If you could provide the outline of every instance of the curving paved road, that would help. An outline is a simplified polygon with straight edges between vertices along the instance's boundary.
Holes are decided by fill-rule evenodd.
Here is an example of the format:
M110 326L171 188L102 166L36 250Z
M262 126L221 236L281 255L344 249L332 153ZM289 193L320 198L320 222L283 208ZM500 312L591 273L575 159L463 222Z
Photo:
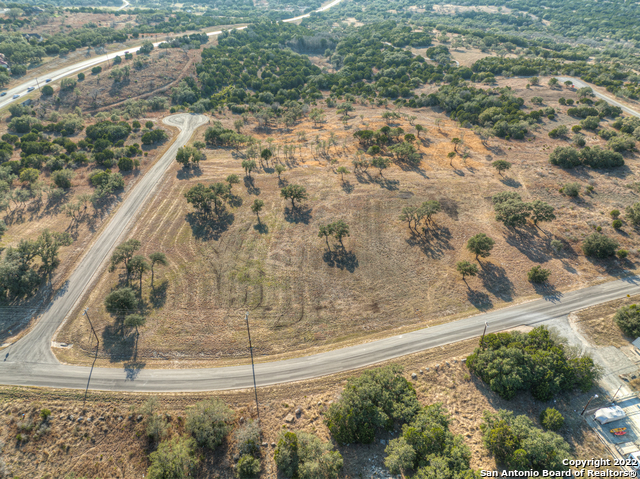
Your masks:
M619 107L625 112L633 116L640 117L640 114L634 110L615 100L610 97L593 90L594 95L598 98L605 100L609 103ZM591 87L589 85L579 79L571 77L556 77L561 82L572 81L575 87L580 88L587 87Z
M105 62L112 59L116 56L124 56L125 53L136 53L141 47L133 47L128 49L106 54L96 56L92 58L60 69L53 72L43 73L40 77L40 84L44 85L44 78L54 81L73 75ZM38 88L38 82L34 79L25 82L6 91L7 95L0 99L0 109L16 101L24 101L20 99L27 91L29 87ZM316 12L323 12L340 3L343 0L332 0L331 2L315 11ZM284 20L282 22L293 22L310 17L311 13ZM206 36L215 36L220 35L223 31L216 31L212 32L208 32ZM245 26L236 28L234 30L242 30L248 27ZM156 47L164 42L156 42L153 47ZM19 98L13 98L14 95L19 95ZM126 5L120 8L124 8L129 5Z
M488 333L524 325L536 326L543 324L553 325L558 320L565 319L570 312L630 294L639 293L640 277L633 276L568 293L541 299L520 305L377 341L310 356L256 365L257 385L262 386L319 377L366 366L405 355L479 336L483 331L485 321L489 323ZM253 385L251 366L245 366L199 369L172 369L162 370L93 368L63 365L49 361L34 361L25 353L17 360L13 351L0 365L0 384L85 389L90 376L90 388L98 390L150 392L177 392L206 391L249 388ZM32 346L28 335L24 338L26 349ZM51 336L43 335L43 342ZM39 348L43 347L45 343L38 343ZM48 327L47 334L53 332Z
M189 140L196 128L208 122L207 116L191 114L180 114L165 118L164 123L180 128L181 132L165 153L156 163L139 181L126 197L92 246L86 253L77 267L68 280L62 293L52 302L31 331L21 339L9 347L5 351L11 361L17 363L37 363L42 365L59 364L51 350L51 338L79 299L87 286L108 257L121 236L127 231L137 213L142 207L175 158L177 150Z

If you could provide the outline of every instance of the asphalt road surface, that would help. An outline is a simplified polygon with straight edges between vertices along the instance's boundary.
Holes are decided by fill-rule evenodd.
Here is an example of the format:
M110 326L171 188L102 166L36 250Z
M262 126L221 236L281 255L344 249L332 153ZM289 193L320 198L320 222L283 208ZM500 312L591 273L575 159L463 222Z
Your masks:
M22 96L27 92L28 88L37 88L44 85L46 78L55 81L78 73L111 60L116 56L124 56L125 53L136 53L141 47L134 47L111 53L101 55L97 55L92 58L86 60L48 73L44 73L36 79L27 81L6 91L6 96L0 98L0 109L12 103L23 101ZM325 11L340 3L343 0L334 0L315 11L320 12ZM294 22L311 16L307 14L300 16L284 20L282 22ZM220 35L223 31L216 31L212 32L208 32L206 36L215 36ZM242 30L248 27L245 26L236 28L236 30ZM165 42L158 42L153 44L155 47ZM17 98L12 98L16 95L20 96ZM121 7L125 8L128 4Z
M626 113L636 117L640 117L640 113L630 108L608 96L602 94L594 90L593 92L596 97L604 100L613 105L620 107ZM570 77L556 77L561 82L572 81L576 88L590 87L591 86L576 78Z
M257 384L261 386L313 378L358 368L428 349L480 336L487 321L489 333L524 325L534 326L552 323L573 311L630 294L638 294L640 277L633 276L564 294L559 293L550 297L381 340L310 356L256 365ZM83 367L63 365L49 361L43 362L40 354L35 358L22 351L19 356L13 353L11 346L4 361L0 363L0 384L37 386L63 388L86 389L90 377L89 388L99 390L153 392L206 391L249 388L253 386L251 368L247 366L200 369L136 369L135 365L124 369ZM38 336L38 347L43 348L54 329L47 325L47 330ZM34 346L27 335L25 347Z
M64 286L31 331L20 340L3 351L13 362L36 363L44 365L58 363L51 350L51 340L55 332L79 299L93 277L107 259L123 235L130 227L135 216L141 209L175 158L177 150L189 140L196 128L208 122L207 116L191 114L181 114L168 117L163 121L182 130L177 138L164 154L126 196L102 232L83 258Z

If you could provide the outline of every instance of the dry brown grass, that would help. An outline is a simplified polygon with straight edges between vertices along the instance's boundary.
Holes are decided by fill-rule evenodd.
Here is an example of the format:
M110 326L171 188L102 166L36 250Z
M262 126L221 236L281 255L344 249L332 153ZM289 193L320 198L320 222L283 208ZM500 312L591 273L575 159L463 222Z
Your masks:
M373 168L361 175L348 174L343 185L334 169L341 164L350 167L356 148L351 136L356 129L382 127L381 108L358 105L349 129L344 129L333 109L328 111L327 123L315 129L306 119L290 131L259 132L249 125L245 129L263 142L272 135L275 145L299 145L294 160L278 159L288 165L284 180L305 186L311 196L305 207L308 216L293 217L280 197L277 177L272 173L254 172L254 188L234 187L243 206L229 208L230 222L220 229L206 233L194 222L182 193L195 184L222 181L230 172L242 175L240 154L228 149L207 150L208 159L198 172L186 173L175 165L130 235L143 241L142 254L160 251L167 253L171 266L157 271L154 299L147 275L143 286L147 323L139 337L137 357L152 362L159 358L172 359L172 363L247 358L243 314L249 310L259 358L287 353L303 354L309 348L331 348L363 338L438 323L452 317L513 303L540 293L577 288L635 268L636 254L632 253L628 261L592 261L581 255L580 242L597 224L629 250L633 248L637 233L627 226L620 233L612 230L607 212L638 201L637 191L626 187L638 165L635 155L628 155L626 167L610 172L562 170L547 164L548 152L567 141L549 139L546 133L559 123L574 124L555 100L574 93L541 87L525 89L526 80L510 79L503 82L526 100L537 94L560 112L557 121L546 121L534 135L522 141L490 140L488 148L469 130L462 130L431 109L405 110L429 130L420 148L423 158L419 170L391 166L381 178ZM508 188L519 192L525 200L542 199L556 207L556 222L512 233L494 221L490 196ZM119 282L118 272L104 275L84 305L90 308L106 345L100 356L106 361L124 362L136 355L133 336L119 327L103 309L102 300ZM405 224L397 219L403 206L419 204L428 199L438 199L444 207L426 238L412 238ZM491 257L481 260L481 274L464 284L454 268L457 261L474 258L464 249L468 237L483 231L497 240ZM344 241L351 262L334 261L317 235L318 226L341 218L351 226L351 236ZM65 353L65 360L89 362L90 338L87 324L79 316L67 323L60 340L74 344L75 354ZM537 290L526 280L526 271L538 263L552 271L552 290ZM594 185L594 192L572 200L557 192L561 185L570 181ZM311 145L316 136L327 141L330 133L336 134L338 146L331 149L328 159L314 155ZM490 166L491 160L506 158L514 164L504 180ZM258 197L266 203L260 227L248 207ZM465 140L451 167L448 157L454 136ZM559 238L567 245L560 255L553 254L549 242ZM231 127L236 115L219 117L226 127ZM410 133L415 129L404 119L396 123ZM306 133L306 142L297 141L300 130ZM603 143L599 138L589 135L590 144Z
M28 388L0 387L0 437L5 444L2 456L12 472L24 477L65 477L73 472L78 476L109 478L140 478L148 466L146 455L153 450L144 436L143 425L137 421L136 411L149 395L90 391L83 407L84 392ZM477 341L467 341L401 358L408 380L415 371L418 376L414 383L420 402L425 405L441 401L452 416L452 432L463 435L472 452L472 468L495 469L496 463L483 446L479 427L484 411L505 408L528 416L537 424L539 414L547 405L521 396L510 402L500 399L483 384L470 376L463 361L476 345ZM361 372L357 371L308 381L258 389L264 442L269 446L262 449L262 478L276 478L272 447L284 425L294 431L303 430L314 433L325 440L331 440L324 421L324 415L329 405L338 398L347 378ZM236 426L243 420L256 416L252 390L229 392L193 394L170 394L158 396L160 409L170 414L173 434L183 432L181 420L187 407L204 398L220 397L236 411ZM575 458L608 457L602 445L574 411L587 401L589 395L578 394L571 397L561 397L553 404L566 418L565 426L560 432L572 447ZM339 448L344 460L343 478L370 477L371 466L383 467L384 447L378 439L388 440L398 435L386 433L379 434L373 445L351 445ZM196 477L205 478L232 479L235 447L231 438L214 455L202 450L203 466ZM51 431L36 440L31 432L29 441L18 443L15 438L18 433L17 423L24 417L38 423L38 414L43 407L52 410ZM301 416L289 424L283 419L294 412L299 406L302 410ZM70 414L75 416L73 422L67 418ZM81 422L76 421L80 415L85 419Z
M640 299L639 295L633 296L611 301L589 308L574 313L575 319L573 320L578 326L587 338L595 345L601 347L605 346L628 347L635 338L630 338L624 335L613 319L616 311L621 307L637 303Z

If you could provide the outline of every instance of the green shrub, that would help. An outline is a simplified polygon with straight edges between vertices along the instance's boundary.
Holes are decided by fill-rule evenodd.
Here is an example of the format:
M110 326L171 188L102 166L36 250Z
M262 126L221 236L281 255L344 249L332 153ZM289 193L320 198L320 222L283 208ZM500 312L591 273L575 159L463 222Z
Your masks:
M619 229L622 228L623 224L623 222L619 219L615 219L612 223L612 227L615 229Z
M619 246L618 242L600 233L595 232L584 238L582 245L582 250L586 256L591 256L602 259L614 255Z
M616 209L615 209L610 212L610 216L615 219L617 219L620 215L620 211Z
M341 454L334 450L331 443L324 442L314 435L303 432L282 432L279 439L274 455L274 459L279 472L286 477L295 477L299 479L315 479L319 478L330 479L337 478L343 466L343 460Z
M371 443L374 439L375 433L377 428L391 429L395 421L408 422L413 418L420 408L413 386L401 374L402 368L396 364L374 369L365 372L359 376L348 380L340 399L332 404L327 414L327 424L331 433L337 442L341 444L354 443Z
M539 472L547 470L562 471L568 471L569 467L562 462L570 458L570 448L567 442L558 434L535 427L532 421L527 417L523 415L515 417L511 411L499 410L496 414L485 411L481 429L485 447L495 456L496 460L511 470L526 471L532 470Z
M296 434L292 432L282 432L278 442L274 454L274 460L279 471L287 477L291 477L297 472L299 463L298 446L298 439Z
M617 256L621 259L623 259L627 257L628 255L628 251L624 249L619 249L616 253Z
M186 430L194 436L199 446L208 448L214 450L223 440L231 430L231 425L234 415L233 411L222 401L218 399L213 399L199 402L187 412Z
M40 417L41 417L43 421L47 421L48 419L51 415L51 411L48 409L42 409L40 413Z
M553 250L557 253L559 253L563 248L564 250L564 245L562 241L554 239L555 240L552 240L550 244Z
M52 87L49 85L44 85L41 90L43 96L49 96L53 95L54 91Z
M535 399L545 401L564 391L571 391L577 388L584 392L589 391L600 374L590 355L578 356L567 353L562 343L553 339L546 328L539 327L525 334L518 332L487 334L481 347L475 349L474 353L468 357L466 362L468 369L489 385L491 389L504 399L513 399L519 391L530 391Z
M635 304L619 308L614 315L614 321L625 335L634 338L640 337L640 308Z
M563 426L564 422L564 418L559 411L554 408L547 408L541 413L540 417L540 421L544 429L553 431L557 431Z
M562 190L564 194L570 197L575 197L579 196L581 187L578 183L572 182L574 183L568 183L564 185Z
M237 474L240 479L251 479L256 477L259 475L261 468L260 461L249 454L244 454L239 460L237 464L236 471Z
M528 271L527 276L529 281L533 283L543 283L547 281L551 274L551 270L544 269L538 265L533 267Z
M471 452L464 442L462 436L456 436L449 431L450 418L440 402L426 407L415 417L411 423L403 425L402 429L403 433L401 437L391 440L385 451L387 455L385 459L385 465L392 474L405 474L411 470L418 470L414 478L441 477L473 477L470 467ZM445 467L437 472L433 470L433 466L442 462Z
M120 171L131 171L134 167L134 160L126 156L119 159L117 164Z
M55 170L51 175L51 178L55 185L60 188L67 189L71 187L71 180L75 175L74 171L67 169Z
M260 448L260 440L261 432L259 424L257 421L250 420L236 430L234 436L238 450L241 455L251 454L253 455L258 453Z
M160 443L157 450L149 455L150 465L147 471L147 475L148 479L181 479L189 477L194 472L199 460L195 453L195 443L194 439L186 436L181 436Z

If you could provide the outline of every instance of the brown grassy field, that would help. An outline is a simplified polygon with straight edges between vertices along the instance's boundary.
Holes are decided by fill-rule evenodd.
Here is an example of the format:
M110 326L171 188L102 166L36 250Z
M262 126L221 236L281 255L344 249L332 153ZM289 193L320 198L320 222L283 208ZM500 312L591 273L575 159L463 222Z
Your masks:
M123 280L121 272L105 273L83 306L91 309L106 348L100 352L101 361L118 363L136 357L150 364L190 362L247 357L243 313L249 310L258 356L297 354L314 347L338 347L352 341L443 322L453 317L506 305L542 294L553 295L635 270L637 232L627 225L615 232L608 211L639 201L637 190L629 186L638 167L636 155L628 154L626 167L604 172L582 169L566 171L547 164L548 153L566 140L550 140L546 132L561 123L576 124L557 103L557 98L576 96L571 92L539 87L524 89L526 80L510 79L503 82L526 99L540 95L560 112L556 121L547 121L524 141L490 140L486 148L471 130L461 130L433 109L403 110L429 130L419 145L423 160L418 169L391 167L380 176L376 169L346 175L343 183L335 171L339 165L350 166L357 148L352 136L355 129L383 127L382 109L358 104L349 128L342 127L334 110L328 110L327 122L316 128L306 119L290 131L256 132L253 122L244 129L266 144L270 136L274 146L297 145L295 159L276 158L288 166L281 181L305 186L311 197L300 210L294 210L279 196L281 184L270 167L252 174L252 182L234 187L235 203L227 208L226 220L212 226L198 224L182 194L198 182L209 184L234 173L242 176L241 153L231 149L206 150L208 158L197 170L184 171L176 163L129 236L143 241L141 253L166 252L170 265L156 270L154 290L147 274L141 289L147 321L137 339L104 311L103 298ZM541 199L556 207L557 221L512 232L495 222L490 196L504 190L518 191L525 200ZM583 256L579 243L597 225L632 252L627 260L594 261ZM483 231L497 241L491 257L480 260L480 273L464 282L454 268L457 261L475 259L464 249L468 237ZM398 217L403 206L418 205L428 199L438 199L444 210L434 218L437 226L416 237ZM65 361L92 361L88 324L78 315L63 328L58 340L75 345L64 352ZM342 249L318 238L318 226L339 219L348 222L351 232ZM534 287L527 281L526 272L537 263L552 271L551 284L544 288ZM312 147L316 138L327 140L332 133L337 143L324 158ZM574 200L557 191L571 180L582 184L582 195ZM513 167L502 179L489 164L499 158L511 160ZM259 223L249 207L257 197L266 202ZM550 247L551 239L560 239L566 247L557 255ZM464 139L450 165L453 137ZM229 114L217 118L229 129L237 117ZM415 132L406 118L395 122L407 132ZM604 143L597 136L588 135L589 145ZM593 185L593 192L586 193L585 186Z
M44 478L76 476L108 478L140 478L148 466L147 454L154 450L145 437L143 425L138 421L137 411L149 395L121 394L90 391L84 403L84 391L72 391L1 387L0 392L0 437L5 445L1 455L9 471L22 477ZM420 402L425 405L441 401L452 416L452 431L463 436L472 453L472 468L496 469L495 461L483 446L479 427L484 410L509 409L528 416L537 424L540 412L549 405L522 396L510 401L503 401L475 378L470 377L463 361L476 345L476 341L468 341L401 358L408 380L415 371L417 379L413 380ZM262 478L276 478L276 469L273 461L274 445L283 426L295 431L310 431L325 440L331 440L324 421L324 414L331 402L338 398L346 379L358 371L320 379L259 389L260 413L263 434L262 463ZM161 410L169 414L173 435L182 432L185 409L199 400L214 397L222 398L236 413L236 427L242 419L255 418L253 391L247 390L238 392L158 395ZM589 394L579 394L571 397L559 397L553 405L565 416L565 426L559 431L569 443L575 458L609 457L601 443L576 413L588 398ZM385 446L378 439L390 440L398 434L393 433L381 433L373 445L351 445L338 448L344 458L343 478L372 477L374 469L383 467ZM215 453L200 451L203 462L195 478L232 479L236 452L232 435ZM37 428L30 433L20 432L18 424L32 421L36 426L40 423L39 414L43 408L51 409L50 432L36 436ZM291 424L283 419L298 407L303 411ZM20 433L28 439L18 442L15 437Z

